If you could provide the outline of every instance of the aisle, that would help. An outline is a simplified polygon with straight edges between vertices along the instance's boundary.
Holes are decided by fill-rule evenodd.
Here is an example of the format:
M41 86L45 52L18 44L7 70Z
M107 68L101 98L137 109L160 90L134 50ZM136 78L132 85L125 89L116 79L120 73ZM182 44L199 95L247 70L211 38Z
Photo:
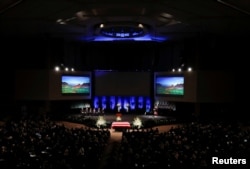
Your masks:
M113 153L115 150L115 149L119 147L121 140L122 136L122 132L112 132L111 130L111 136L108 142L107 146L104 151L103 153L103 157L100 161L98 169L104 169L109 168L110 159L112 158Z

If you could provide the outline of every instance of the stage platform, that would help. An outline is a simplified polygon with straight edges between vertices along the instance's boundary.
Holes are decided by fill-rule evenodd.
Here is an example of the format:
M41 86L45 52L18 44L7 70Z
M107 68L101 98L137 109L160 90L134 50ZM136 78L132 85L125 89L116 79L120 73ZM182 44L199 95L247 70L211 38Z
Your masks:
M116 115L118 114L105 114L95 115L73 114L68 116L68 120L73 122L82 123L89 122L90 120L94 122L97 121L100 116L102 116L104 120L105 119L107 126L107 127L112 128L112 127L117 126L118 123L114 123L115 122L119 122L119 124L123 124L122 125L126 123L126 127L132 127L133 121L136 119L134 118L139 118L144 125L159 125L172 124L176 122L176 118L174 117L155 115L135 114L126 114L122 113L124 114L119 114L119 116Z
M137 117L138 117L143 121L151 119L159 120L162 119L173 119L173 117L163 116L146 115L136 114L123 114L120 116L121 120L119 121L126 121L131 122ZM117 121L117 117L116 114L103 114L105 115L100 115L101 116L105 117L106 120L110 122ZM97 119L98 119L99 115L97 115L93 116L85 116L86 118Z

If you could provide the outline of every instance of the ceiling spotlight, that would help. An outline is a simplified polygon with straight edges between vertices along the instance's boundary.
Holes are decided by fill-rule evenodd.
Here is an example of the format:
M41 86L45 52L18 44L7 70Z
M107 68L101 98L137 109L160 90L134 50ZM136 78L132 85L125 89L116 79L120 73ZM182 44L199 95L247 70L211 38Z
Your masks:
M60 67L59 66L55 66L55 71L60 71Z
M63 21L62 19L59 19L55 22L59 23Z
M138 27L143 28L143 25L142 24L138 24Z
M66 22L62 19L58 19L56 22L60 24L66 24Z
M104 26L104 24L100 24L100 28L103 28Z

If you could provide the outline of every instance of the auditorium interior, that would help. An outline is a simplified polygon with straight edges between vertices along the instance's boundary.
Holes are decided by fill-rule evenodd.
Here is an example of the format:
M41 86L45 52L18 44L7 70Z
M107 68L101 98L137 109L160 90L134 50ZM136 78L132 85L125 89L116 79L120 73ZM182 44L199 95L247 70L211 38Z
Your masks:
M70 0L3 0L0 4L0 36L2 72L1 76L0 131L0 168L80 169L99 169L118 168L122 169L211 168L249 168L250 140L250 121L248 117L247 94L247 81L250 29L250 4L245 0L204 0L200 2L196 0L143 0L118 0ZM220 160L212 161L217 156Z

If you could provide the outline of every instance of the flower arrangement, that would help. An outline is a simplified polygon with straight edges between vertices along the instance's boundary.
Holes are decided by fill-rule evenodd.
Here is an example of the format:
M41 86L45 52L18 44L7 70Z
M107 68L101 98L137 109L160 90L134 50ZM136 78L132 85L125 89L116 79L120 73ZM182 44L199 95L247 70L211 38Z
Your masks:
M140 128L143 126L142 123L141 119L139 117L135 117L132 124L133 124L133 127Z
M96 126L99 128L106 127L107 123L106 125L106 122L105 118L103 116L99 116L96 122Z

